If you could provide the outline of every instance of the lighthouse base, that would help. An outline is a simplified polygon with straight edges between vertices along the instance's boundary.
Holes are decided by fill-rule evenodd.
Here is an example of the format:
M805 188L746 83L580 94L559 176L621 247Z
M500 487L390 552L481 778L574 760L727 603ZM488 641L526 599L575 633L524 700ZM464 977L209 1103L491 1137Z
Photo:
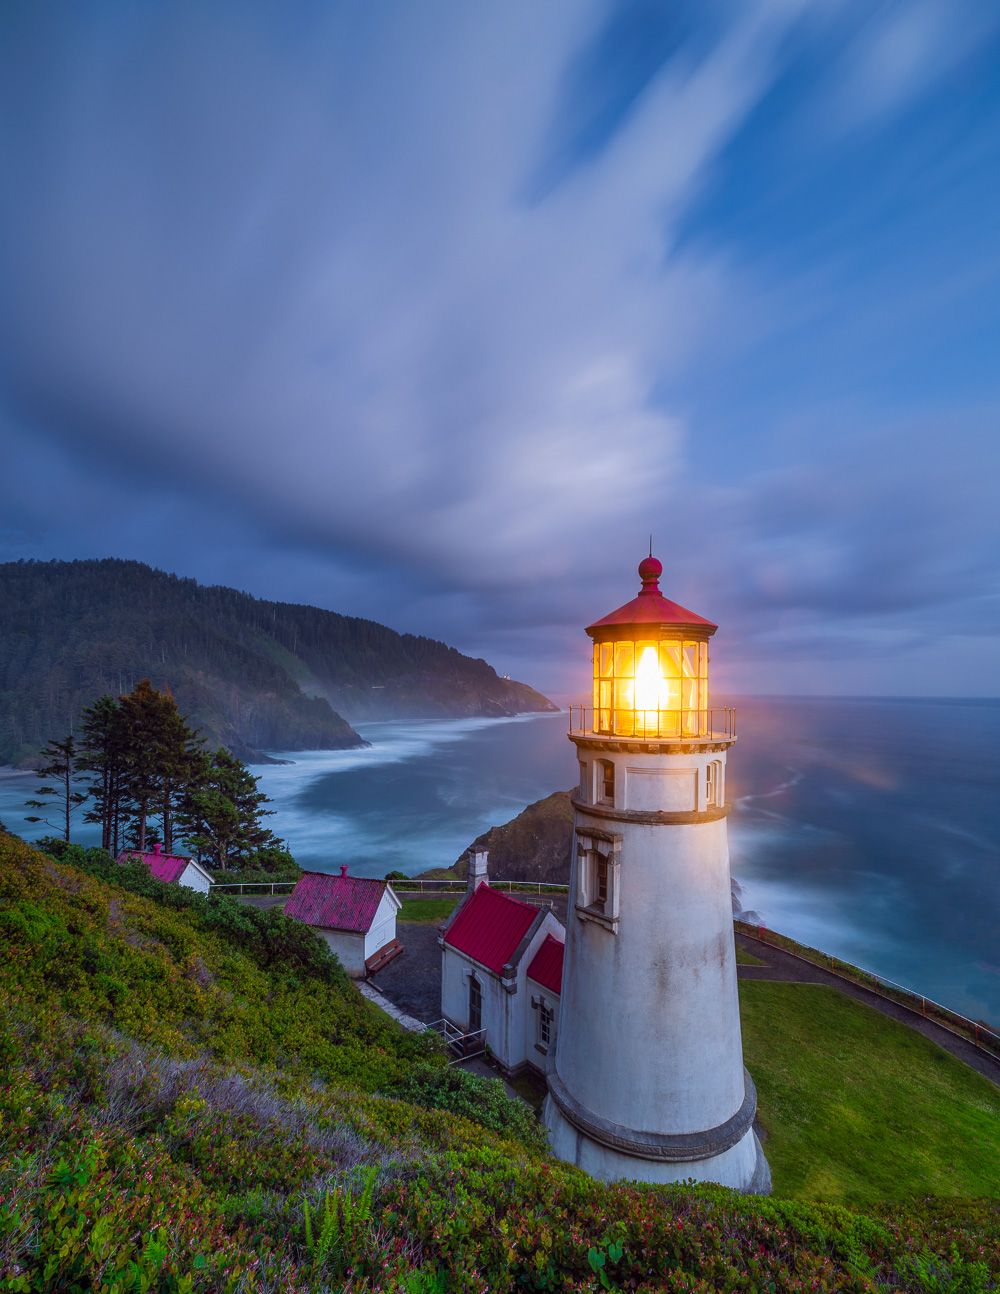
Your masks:
M548 1132L552 1151L559 1159L572 1163L595 1178L605 1181L625 1179L661 1184L690 1180L716 1183L747 1194L769 1194L771 1190L771 1173L759 1140L751 1126L736 1144L714 1156L689 1160L648 1158L621 1152L590 1138L566 1118L550 1094L546 1098L542 1121Z

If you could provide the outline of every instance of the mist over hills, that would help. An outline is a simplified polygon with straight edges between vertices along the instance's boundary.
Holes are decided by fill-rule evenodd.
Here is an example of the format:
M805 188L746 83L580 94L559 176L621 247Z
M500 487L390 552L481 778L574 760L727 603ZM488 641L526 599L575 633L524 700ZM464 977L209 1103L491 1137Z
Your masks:
M349 720L509 715L559 708L529 686L499 677L484 660L468 658L440 641L397 632L378 623L308 606L265 601L223 586L206 586L126 559L0 563L0 762L29 766L43 743L68 732L82 707L101 695L128 692L143 676L171 689L180 709L213 745L225 745L248 762L263 762L263 750L341 749L363 744Z

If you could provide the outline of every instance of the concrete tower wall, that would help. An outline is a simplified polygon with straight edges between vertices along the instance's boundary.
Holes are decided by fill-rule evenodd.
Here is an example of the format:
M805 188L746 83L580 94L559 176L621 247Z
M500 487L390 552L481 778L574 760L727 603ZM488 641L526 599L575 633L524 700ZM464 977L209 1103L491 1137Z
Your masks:
M722 1182L740 1189L760 1189L763 1159L749 1124L756 1104L753 1088L743 1069L724 796L725 741L698 741L672 746L576 738L581 765L559 1034L550 1069L545 1119L556 1153L599 1177L670 1181L691 1177ZM608 891L602 903L595 888L601 884Z

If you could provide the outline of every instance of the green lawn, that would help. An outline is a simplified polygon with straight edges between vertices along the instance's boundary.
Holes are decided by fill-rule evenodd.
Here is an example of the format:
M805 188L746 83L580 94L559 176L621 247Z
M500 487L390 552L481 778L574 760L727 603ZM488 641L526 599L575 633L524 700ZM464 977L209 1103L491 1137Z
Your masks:
M736 960L737 964L757 966L762 966L767 964L759 958L746 951L736 942Z
M442 923L450 914L464 896L464 891L453 895L435 896L427 898L407 895L400 895L402 906L397 915L397 921L428 925L436 925Z
M760 1121L769 1136L764 1147L772 1169L775 1196L855 1204L902 1200L925 1195L977 1197L1000 1194L1000 1090L917 1032L828 987L764 981L740 981L745 1060L758 1089Z

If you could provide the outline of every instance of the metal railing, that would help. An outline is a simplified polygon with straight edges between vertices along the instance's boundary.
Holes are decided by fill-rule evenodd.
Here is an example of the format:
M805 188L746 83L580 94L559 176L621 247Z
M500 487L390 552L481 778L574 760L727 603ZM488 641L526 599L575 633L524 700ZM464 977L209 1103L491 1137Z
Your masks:
M241 895L247 890L269 890L272 896L275 892L275 886L289 886L293 888L298 883L295 881L265 883L263 882L219 883L211 882L211 890L231 890L238 889Z
M601 708L590 705L570 705L569 710L569 731L571 735L618 737L646 740L736 739L736 712L734 707L717 707L701 709L637 709Z
M432 893L439 891L444 893L467 889L467 881L447 878L433 879L412 878L408 880L394 880L390 882L394 890L399 893L425 892ZM488 879L487 883L494 890L506 890L509 894L514 888L539 893L555 893L568 892L569 885L540 882L521 882Z
M442 1018L427 1027L437 1032L444 1038L449 1049L459 1052L454 1059L448 1062L449 1067L486 1054L485 1028L472 1032L464 1032L447 1019Z
M456 879L424 879L414 878L403 881L394 879L390 883L395 891L405 893L419 892L424 893L463 891L467 888L467 881ZM569 885L540 882L528 882L488 880L489 887L510 893L515 889L538 893L568 893ZM275 887L295 887L297 881L275 882L211 883L211 890L237 890L242 894L246 891L261 889L275 894Z
M765 927L734 921L736 931L749 936L768 946L775 947L847 981L903 1006L928 1019L1000 1059L1000 1033L981 1022L972 1020L933 1000L887 978L800 943Z

